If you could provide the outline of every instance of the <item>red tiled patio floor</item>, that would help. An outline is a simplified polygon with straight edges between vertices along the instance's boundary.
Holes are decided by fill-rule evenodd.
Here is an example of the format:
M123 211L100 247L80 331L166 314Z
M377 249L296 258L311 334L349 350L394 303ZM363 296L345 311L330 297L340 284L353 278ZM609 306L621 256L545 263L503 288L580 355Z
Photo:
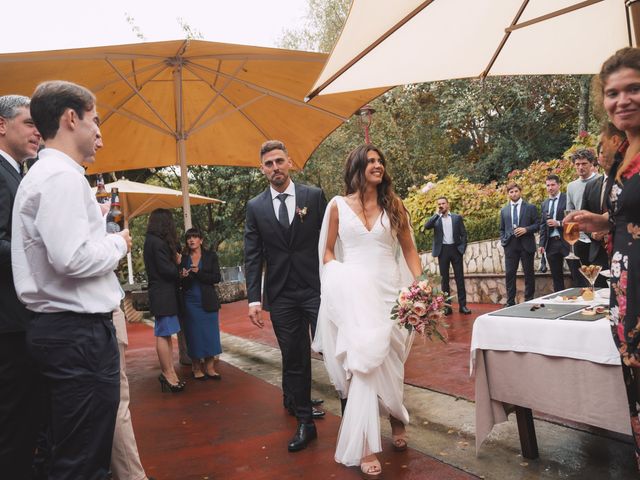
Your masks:
M295 419L287 415L281 405L280 389L221 361L219 370L223 377L222 381L188 382L185 392L178 394L161 393L157 379L158 366L152 329L142 324L129 325L128 373L131 385L131 410L141 457L147 473L159 480L263 480L300 478L313 479L360 479L358 470L337 465L332 458L340 419L328 413L325 419L318 421L319 440L303 451L293 454L287 452L286 445L295 428ZM457 480L477 478L411 449L402 453L394 453L386 439L381 457L385 478L402 480L427 479ZM261 331L247 325L245 304L224 306L222 317L223 330L272 345L268 327ZM188 378L189 369L184 367L180 373L183 378ZM231 312L242 312L242 322L239 315L232 316Z
M501 308L501 305L469 304L472 315L462 315L456 311L446 319L449 325L448 334L448 343L434 342L417 337L415 341L405 367L405 383L472 400L474 399L474 380L469 375L469 350L473 322L477 316ZM230 334L275 347L277 343L270 322L266 323L264 328L260 329L251 324L247 318L247 301L241 301L224 305L220 315L221 330Z

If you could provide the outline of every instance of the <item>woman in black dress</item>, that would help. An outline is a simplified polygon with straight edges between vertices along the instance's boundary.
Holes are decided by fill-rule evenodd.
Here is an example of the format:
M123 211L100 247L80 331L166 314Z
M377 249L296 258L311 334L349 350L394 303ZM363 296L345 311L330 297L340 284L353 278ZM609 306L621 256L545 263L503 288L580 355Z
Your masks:
M178 319L178 297L179 275L178 266L181 260L181 256L178 252L178 243L175 223L171 212L166 209L155 209L150 216L144 246L144 261L147 274L150 309L155 318L154 333L156 337L156 348L161 368L159 379L163 391L178 392L183 390L184 385L178 377L174 367L173 360L172 335L180 331L180 327Z
M638 406L638 369L640 365L640 148L640 48L626 48L617 52L603 64L600 74L604 107L610 121L627 135L627 141L618 149L617 160L609 174L610 191L608 204L609 212L602 216L581 211L574 215L583 230L596 231L610 228L611 242L611 322L613 338L620 353L635 447L636 460L640 470L640 422Z
M218 260L216 253L203 248L203 236L200 230L196 228L190 228L185 234L186 249L182 258L181 267L183 306L183 318L189 356L192 360L192 371L195 379L203 379L210 378L218 381L221 377L215 368L215 357L222 352L221 346L218 313L220 305L214 285L220 282L221 276Z

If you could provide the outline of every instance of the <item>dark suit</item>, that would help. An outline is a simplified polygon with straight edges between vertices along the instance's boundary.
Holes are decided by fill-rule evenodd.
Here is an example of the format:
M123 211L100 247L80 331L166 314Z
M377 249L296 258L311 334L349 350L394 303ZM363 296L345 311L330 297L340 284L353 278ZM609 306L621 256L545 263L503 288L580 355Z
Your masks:
M202 249L201 258L201 268L196 272L190 271L188 276L181 280L183 291L188 290L192 287L195 278L200 282L202 307L206 312L217 312L220 308L220 303L214 285L221 281L221 274L218 259L216 252ZM182 258L180 270L188 268L189 254L185 253Z
M539 246L544 248L551 273L555 292L560 291L565 289L563 268L564 264L564 258L569 252L569 244L563 240L563 230L561 226L551 229L547 226L547 220L553 218L553 210L551 210L551 199L548 198L542 202L541 210L540 231ZM566 209L566 193L560 193L555 206L555 220L561 222L564 217L564 212ZM560 235L551 235L555 229Z
M17 298L12 276L11 257L12 210L21 175L7 160L0 155L0 345L0 472L2 477L20 480L30 478L40 409L36 402L41 395L39 391L40 382L26 348L25 332L32 315Z
M178 267L175 261L176 252L172 252L167 243L162 238L147 232L143 250L144 263L148 279L148 293L151 312L155 317L177 315L179 311L178 289L179 281Z
M466 293L464 281L463 258L467 245L467 234L462 216L450 212L452 227L453 244L443 244L444 231L441 215L436 214L429 219L425 225L425 229L434 229L434 234L432 250L432 255L438 258L439 262L439 269L441 277L441 287L443 292L450 292L450 281L449 276L450 266L453 265L454 275L457 288L457 295L460 308L466 307Z
M604 182L606 177L601 175L586 185L583 196L582 208L591 212L600 214L607 211L606 198L607 184ZM607 252L602 241L595 240L589 235L591 240L588 257L589 264L601 265L603 269L609 269L609 261ZM598 276L595 283L595 287L606 288L609 286L604 277ZM603 197L603 188L606 194Z
M310 399L311 371L309 329L314 333L320 301L320 288L318 250L319 234L326 205L326 199L321 189L295 183L295 200L298 210L307 209L304 218L295 213L288 230L278 222L274 209L270 187L248 202L244 237L245 271L249 303L262 302L264 308L269 309L274 330L282 353L283 371L283 388L285 407L295 412L300 422L307 423L311 420L311 403ZM261 284L264 266L266 268L263 291Z
M539 227L537 211L536 207L522 200L517 226L526 228L526 233L520 237L516 237L513 232L512 209L511 201L501 209L500 220L500 240L505 252L505 262L507 298L507 305L515 305L516 289L516 278L518 263L522 264L525 281L525 301L533 298L535 290L534 259L536 247L534 234Z

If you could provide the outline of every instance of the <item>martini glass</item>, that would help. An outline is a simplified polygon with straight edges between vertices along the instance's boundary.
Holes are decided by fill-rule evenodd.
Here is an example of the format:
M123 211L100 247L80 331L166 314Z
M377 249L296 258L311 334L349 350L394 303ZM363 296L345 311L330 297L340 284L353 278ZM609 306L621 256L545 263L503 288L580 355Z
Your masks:
M602 269L602 266L598 265L582 265L579 269L580 273L586 278L590 285L591 290L595 297L595 291L594 284Z
M563 221L563 237L566 242L570 244L570 254L564 258L570 260L579 260L579 257L576 256L574 252L574 245L578 240L580 235L579 224L576 222L569 222ZM566 210L564 213L566 218L569 214L574 210Z

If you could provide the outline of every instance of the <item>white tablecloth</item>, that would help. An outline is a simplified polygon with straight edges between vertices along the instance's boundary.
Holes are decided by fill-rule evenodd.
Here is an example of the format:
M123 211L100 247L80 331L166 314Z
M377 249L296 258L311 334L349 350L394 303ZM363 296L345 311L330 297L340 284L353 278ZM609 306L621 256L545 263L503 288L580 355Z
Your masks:
M485 314L476 319L474 323L471 344L471 370L473 371L476 349L535 353L549 356L566 357L608 365L620 365L620 357L612 337L609 320L605 318L594 321L557 320L500 316ZM607 299L597 296L595 300L590 302L581 301L576 304L589 305L608 303ZM538 298L527 303L558 303L553 300Z

